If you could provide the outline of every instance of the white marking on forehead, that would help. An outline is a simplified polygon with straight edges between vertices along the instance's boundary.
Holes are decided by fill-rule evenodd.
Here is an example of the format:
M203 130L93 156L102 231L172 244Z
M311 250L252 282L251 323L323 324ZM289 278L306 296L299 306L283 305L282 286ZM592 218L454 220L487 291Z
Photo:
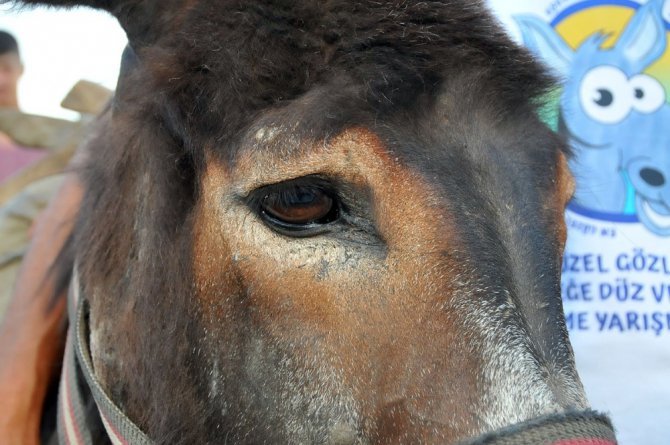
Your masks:
M271 126L269 127L262 127L258 129L254 136L256 141L260 143L270 143L278 134L281 128Z

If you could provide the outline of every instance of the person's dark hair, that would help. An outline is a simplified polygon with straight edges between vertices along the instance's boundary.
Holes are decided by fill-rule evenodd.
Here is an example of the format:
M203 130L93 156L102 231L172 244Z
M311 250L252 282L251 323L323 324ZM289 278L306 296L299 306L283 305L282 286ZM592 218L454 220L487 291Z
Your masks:
M0 31L0 55L12 52L19 55L19 49L18 44L15 38L9 33L5 31Z

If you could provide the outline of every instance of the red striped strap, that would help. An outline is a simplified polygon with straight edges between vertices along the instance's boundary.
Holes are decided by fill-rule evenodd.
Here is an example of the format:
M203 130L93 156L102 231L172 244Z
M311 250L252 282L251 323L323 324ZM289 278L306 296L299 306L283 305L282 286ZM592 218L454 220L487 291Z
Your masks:
M88 328L86 323L87 307L85 300L79 301L77 277L74 277L69 300L69 310L71 325L68 334L60 386L58 409L58 436L61 444L76 445L95 445L92 428L101 423L113 445L149 445L153 442L116 406L105 392L94 375L88 344ZM96 406L92 410L86 408L91 406L91 398Z

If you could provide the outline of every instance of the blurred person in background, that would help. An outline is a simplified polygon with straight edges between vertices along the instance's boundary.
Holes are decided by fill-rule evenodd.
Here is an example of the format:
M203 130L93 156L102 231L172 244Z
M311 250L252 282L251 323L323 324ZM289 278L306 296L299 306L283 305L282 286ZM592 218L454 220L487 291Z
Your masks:
M9 33L4 31L0 31L0 107L18 109L18 100L17 91L18 83L23 73L24 69L20 56L18 44L15 38Z
M12 35L5 31L0 31L0 108L7 108L18 109L18 82L22 75L24 70L20 55L17 41ZM0 149L10 147L14 142L4 133L0 132Z
M19 110L17 89L19 81L24 71L24 67L20 55L18 43L12 35L5 31L0 31L0 109ZM30 149L18 145L6 134L0 131L0 183L13 174L43 157L44 153L40 150Z

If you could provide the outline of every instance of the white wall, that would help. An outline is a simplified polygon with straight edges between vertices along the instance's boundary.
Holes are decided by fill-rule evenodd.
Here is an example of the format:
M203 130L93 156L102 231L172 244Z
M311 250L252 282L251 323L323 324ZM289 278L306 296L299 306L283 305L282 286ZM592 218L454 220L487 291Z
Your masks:
M17 38L25 67L25 73L19 85L19 102L22 109L30 113L73 119L77 117L77 113L62 109L59 104L75 82L80 79L85 79L101 84L110 89L115 88L121 54L126 42L125 34L113 17L106 13L86 8L79 8L68 10L18 8L2 5L0 9L0 29L10 32Z

